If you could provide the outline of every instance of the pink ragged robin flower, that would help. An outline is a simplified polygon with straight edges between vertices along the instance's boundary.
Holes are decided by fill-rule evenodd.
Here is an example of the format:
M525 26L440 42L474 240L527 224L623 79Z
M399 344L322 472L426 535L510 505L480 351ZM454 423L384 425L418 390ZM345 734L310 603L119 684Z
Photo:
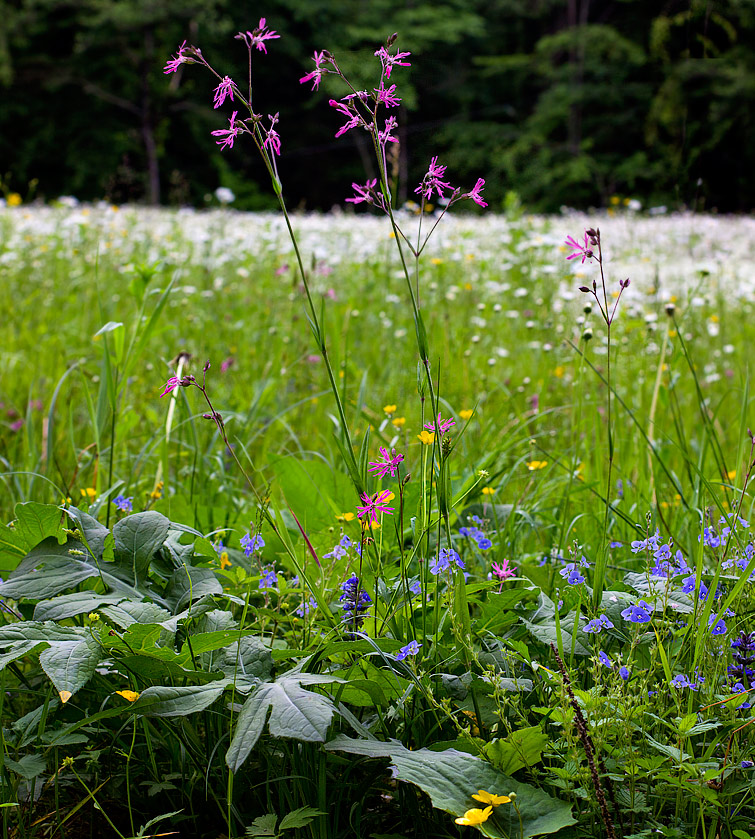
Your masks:
M516 568L510 567L508 559L504 559L500 565L494 562L492 564L492 569L493 575L501 581L503 581L509 578L516 576Z
M263 129L266 133L266 138L263 142L263 148L270 148L276 155L280 156L281 152L281 146L280 135L273 129L279 120L279 114L277 113L274 115L267 115L271 122L269 129Z
M329 59L329 55L324 51L319 52L315 51L314 55L315 69L298 80L301 84L312 80L313 84L312 90L318 90L320 81L322 76L329 71L321 65Z
M261 51L267 54L267 50L265 44L267 40L281 38L274 30L268 30L266 26L266 18L261 18L257 28L252 31L240 32L236 37L244 41L249 49L256 47L258 51Z
M590 247L589 235L585 231L584 240L584 245L580 245L574 238L570 236L566 239L565 244L573 249L573 253L566 257L567 260L571 260L581 256L581 261L584 265L585 260L593 258L593 252Z
M383 147L389 142L398 143L399 139L391 133L396 129L398 123L394 116L391 116L386 119L384 131L378 131L378 138L380 146Z
M453 190L453 187L447 182L441 181L445 174L446 166L437 164L438 157L434 156L431 160L428 170L419 186L414 190L415 194L420 194L422 198L429 200L432 196L434 190L439 197L444 197L447 189Z
M236 137L243 131L243 123L236 121L237 111L234 111L229 121L229 125L228 129L219 129L211 132L212 135L221 138L215 142L220 146L222 151L226 148L232 148Z
M163 72L166 74L176 72L178 68L182 63L186 63L188 59L185 55L186 47L186 40L181 44L175 57L171 58L166 64Z
M180 385L181 381L177 376L173 376L168 379L164 391L160 394L160 398L161 398L171 392Z
M475 187L470 192L463 195L460 197L472 199L477 204L482 207L487 207L488 205L482 198L481 193L486 181L480 177L476 183Z
M400 104L401 100L395 93L396 89L396 85L394 84L387 88L385 86L382 80L379 88L374 89L378 103L385 105L387 107L396 107Z
M411 55L411 52L397 52L396 55L391 56L388 52L386 48L382 46L373 54L380 59L386 79L390 79L391 73L394 66L407 67L412 65L408 62L400 60Z
M393 494L389 490L385 490L371 497L365 493L361 494L361 499L364 503L364 506L356 508L358 518L368 517L369 521L377 524L377 513L383 513L392 514L395 509L384 506Z
M377 184L377 179L372 179L367 181L365 185L360 185L356 183L351 183L355 193L354 197L344 199L348 203L352 203L356 204L364 202L372 204L375 203L374 199L373 192Z
M391 477L395 477L399 465L404 459L404 454L397 454L393 448L390 452L384 447L380 447L381 461L370 462L368 471L376 473L380 479L390 472Z
M443 435L452 427L456 424L454 419L450 418L443 420L440 412L435 422L425 424L424 428L431 432L437 432Z
M215 109L219 108L224 102L227 96L233 103L234 99L233 89L234 91L234 82L226 75L221 81L214 91L214 98L213 100Z

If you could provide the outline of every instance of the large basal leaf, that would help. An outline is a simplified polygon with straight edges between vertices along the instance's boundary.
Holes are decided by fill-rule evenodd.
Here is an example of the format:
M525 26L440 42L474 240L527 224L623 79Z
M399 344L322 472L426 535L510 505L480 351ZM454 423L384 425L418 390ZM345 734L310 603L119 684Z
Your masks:
M56 541L58 536L62 533L61 521L62 515L61 509L55 505L51 505L34 502L25 502L16 504L14 512L16 518L15 525L15 530L26 544L28 551L49 537L55 537Z
M485 745L485 754L495 767L505 774L510 775L522 768L532 766L541 760L542 752L551 740L539 726L535 726L514 731L505 739L495 740Z
M58 642L41 652L39 657L40 665L55 686L63 703L67 702L91 677L103 656L103 649L88 632L84 637L76 641L66 641Z
M174 716L184 716L204 710L214 703L221 695L230 682L227 678L204 685L175 687L169 686L156 686L150 687L143 691L140 696L130 707L135 712L151 716L169 717Z
M69 641L79 641L89 632L81 627L62 626L52 621L39 622L33 621L21 621L0 626L0 647L6 647L21 641L47 642L51 644Z
M501 805L496 808L492 817L478 827L484 835L498 839L507 839L514 836L522 839L556 832L575 823L569 803L552 798L542 791L528 784L522 783L502 773L487 762L468 754L451 749L442 752L420 749L412 752L396 741L357 740L341 735L324 745L327 751L338 750L369 757L388 758L396 769L396 777L419 787L429 795L435 807L456 816L462 816L468 809L481 807L471 796L481 789L494 794L505 795L512 791L516 793L517 812L511 805Z
M33 618L38 621L49 620L58 621L81 614L93 612L104 605L116 604L123 599L120 595L106 594L100 594L90 591L81 591L38 602L34 610Z
M195 638L206 639L213 637L227 636L228 639L224 645L213 646L212 649L219 651L206 663L208 668L220 670L231 678L242 679L250 683L269 680L272 674L273 662L271 653L268 647L257 637L242 637L239 650L238 630L208 633L198 636L192 636L191 643L196 655ZM211 648L207 646L208 656Z
M133 624L157 624L164 620L170 618L170 612L156 604L147 602L127 600L112 606L108 606L102 609L102 613L122 629L126 629Z
M166 601L175 613L184 608L189 604L207 595L222 594L224 589L211 569L187 566L176 569L171 577L165 595Z
M558 634L555 621L550 620L536 624L522 619L523 624L534 638L547 646L552 644L558 648ZM562 619L560 624L561 638L565 655L570 655L573 647L574 654L584 656L589 655L589 650L577 639L573 639L572 632L574 625L573 614Z
M69 553L71 544L80 544L75 542L63 546L59 545L55 537L49 537L31 551L22 561L9 579L0 585L0 598L40 600L52 597L75 586L84 580L98 575L97 568L76 558Z
M673 585L665 578L652 577L648 578L645 574L629 572L625 575L623 580L625 584L634 589L643 599L664 602L673 610L680 613L691 613L695 610L692 600L678 589L674 590Z
M119 565L128 569L129 578L133 580L133 585L137 586L146 579L150 563L154 554L162 545L168 534L170 522L165 516L155 511L148 511L127 516L116 523L113 529L113 534L115 541L115 559Z
M234 773L242 765L257 742L264 728L269 713L269 730L271 735L311 742L324 742L335 710L333 703L329 698L303 689L302 685L320 684L342 680L332 676L295 672L289 672L273 682L263 683L248 697L238 717L234 734L226 755L226 763Z
M9 646L4 653L0 654L0 670L4 669L6 666L14 661L38 650L42 648L42 642L30 640L28 641L20 641Z
M89 514L74 507L67 507L66 512L76 525L93 556L99 559L103 557L105 542L106 538L110 535L109 529Z

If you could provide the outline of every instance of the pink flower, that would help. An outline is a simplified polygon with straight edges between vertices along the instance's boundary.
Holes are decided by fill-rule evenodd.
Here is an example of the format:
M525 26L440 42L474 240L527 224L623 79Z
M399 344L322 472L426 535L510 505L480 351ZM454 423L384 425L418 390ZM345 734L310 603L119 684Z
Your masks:
M381 80L380 88L374 89L377 96L377 102L386 106L387 107L395 107L399 105L401 101L401 99L395 95L396 87L395 83L388 88L385 88L383 81Z
M160 398L161 398L171 392L180 385L181 380L177 376L173 376L168 379L164 391L160 394Z
M412 65L409 63L400 60L411 55L411 52L399 52L392 57L384 47L382 47L373 54L380 59L386 79L390 79L393 66L408 67Z
M414 190L415 194L419 194L425 199L430 199L434 190L436 191L439 197L444 197L444 193L446 189L454 189L449 183L441 180L445 174L446 166L437 164L438 157L436 156L431 159L428 171L424 177L422 183Z
M382 457L382 461L370 462L368 471L377 473L378 477L383 478L389 471L391 476L395 478L399 464L404 460L404 454L397 454L393 448L390 452L384 447L380 447L380 453Z
M24 425L24 419L20 418L9 424L10 431L16 432L20 431Z
M584 265L585 260L593 258L593 253L589 246L589 238L587 233L585 231L584 240L584 245L581 245L570 236L566 239L565 244L574 249L573 253L566 257L568 261L580 256L582 257L581 261Z
M398 137L392 135L391 131L394 131L397 126L397 119L393 116L386 118L384 131L378 131L378 136L379 144L384 147L387 142L399 143Z
M336 139L350 130L360 125L365 125L365 121L351 101L354 97L352 94L339 101L333 99L329 100L329 104L337 109L341 114L347 118L347 123L342 126L335 135Z
M263 129L266 133L266 138L263 142L263 147L272 149L272 151L280 157L281 147L280 137L277 131L273 130L279 119L279 114L277 113L273 116L268 114L268 118L272 121L269 129Z
M267 54L267 50L264 42L267 40L281 38L274 30L266 30L266 18L261 18L257 28L251 32L247 31L246 33L240 32L236 37L244 40L248 48L256 47L259 50Z
M436 422L425 424L424 428L431 432L439 432L441 435L445 433L456 424L454 418L449 418L443 421L440 413L439 413Z
M222 106L227 96L232 101L234 101L233 89L234 85L233 81L226 75L214 91L214 108L216 109Z
M352 183L352 187L355 192L355 196L351 198L346 198L345 202L357 204L364 202L374 204L373 190L375 189L377 183L377 179L371 179L363 186L356 183Z
M164 74L176 72L178 68L182 63L186 63L187 59L184 55L184 52L186 48L186 40L179 47L177 55L169 60L164 67Z
M238 112L234 111L229 121L229 128L216 130L211 132L212 136L221 137L216 142L223 150L227 147L232 148L235 139L242 131L242 123L236 123L235 119Z
M489 205L481 198L481 192L485 184L485 179L479 178L476 183L475 187L468 193L460 197L465 198L470 198L477 204L482 207L486 207Z
M311 80L313 84L312 90L318 90L322 75L328 72L325 68L322 67L323 62L326 61L326 55L325 51L318 52L316 50L314 54L315 69L301 78L300 83L305 83Z
M394 512L393 508L385 507L384 503L393 495L389 490L385 490L371 497L365 493L361 494L361 499L364 503L364 506L356 508L358 517L368 516L370 521L377 523L377 513L386 513L391 514Z
M229 369L236 363L234 357L229 357L222 361L220 367L221 373L225 373Z
M493 574L502 582L507 579L516 576L516 569L511 567L508 559L504 559L501 566L494 562L492 564Z

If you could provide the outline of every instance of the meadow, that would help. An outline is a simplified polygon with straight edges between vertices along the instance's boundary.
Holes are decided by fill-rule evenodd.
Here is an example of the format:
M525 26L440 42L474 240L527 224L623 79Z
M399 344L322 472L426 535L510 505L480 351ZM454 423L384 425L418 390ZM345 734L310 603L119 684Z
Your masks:
M750 837L755 829L750 688L753 672L752 420L749 365L755 295L755 225L751 219L638 214L620 204L608 214L529 217L512 201L505 215L447 214L427 248L416 293L426 329L433 390L418 359L415 325L390 222L360 213L292 217L349 435L352 461L326 366L307 320L307 300L284 222L279 216L75 205L68 199L55 206L1 209L0 268L7 304L2 324L0 598L3 828L6 836L223 836L496 837ZM609 301L619 303L609 336L591 288L596 260L567 259L566 238L599 226ZM404 231L431 224L439 214L409 206L395 214Z

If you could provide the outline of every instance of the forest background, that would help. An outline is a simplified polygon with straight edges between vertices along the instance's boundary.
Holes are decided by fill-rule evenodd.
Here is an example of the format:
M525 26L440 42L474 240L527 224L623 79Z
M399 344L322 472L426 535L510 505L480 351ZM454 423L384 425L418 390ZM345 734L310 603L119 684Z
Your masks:
M462 183L483 174L492 210L520 200L531 211L553 212L562 207L606 206L618 196L635 198L644 205L735 213L752 211L755 192L755 2L746 0L368 0L76 0L0 0L0 172L4 193L18 192L24 201L73 195L82 200L208 206L218 185L232 189L239 209L265 210L275 203L251 143L221 154L208 133L225 125L226 116L212 110L213 77L198 73L162 74L163 65L183 40L200 44L218 70L240 81L246 77L245 44L232 38L241 29L253 29L261 16L282 37L254 68L254 105L260 114L279 113L283 150L280 171L291 204L305 210L327 210L342 202L351 181L364 182L364 168L371 172L369 137L352 132L343 141L334 140L340 117L326 102L345 93L327 76L318 94L298 80L311 69L313 50L329 49L352 80L366 88L374 85L374 46L396 31L399 49L412 51L414 64L401 79L400 150L393 164L400 201L412 198L411 189L436 153Z

